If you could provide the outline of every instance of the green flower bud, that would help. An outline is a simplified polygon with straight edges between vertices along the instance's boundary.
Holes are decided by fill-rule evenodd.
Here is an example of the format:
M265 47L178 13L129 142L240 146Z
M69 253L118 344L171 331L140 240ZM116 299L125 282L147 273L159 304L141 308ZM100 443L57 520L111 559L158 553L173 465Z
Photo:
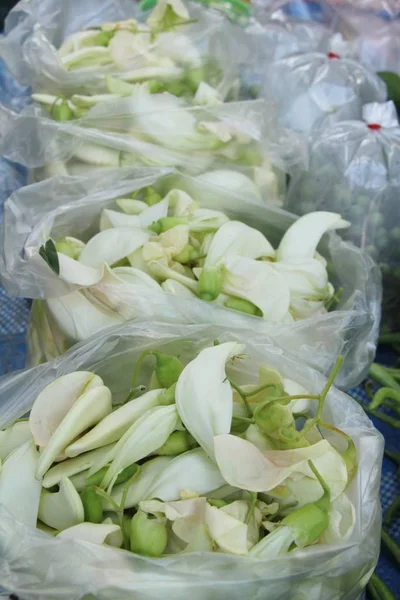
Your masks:
M139 470L139 466L137 464L133 463L133 464L125 468L118 476L115 482L115 485L121 484L126 482L127 481L135 475L135 473Z
M210 505L218 508L222 508L222 507L227 505L227 502L223 501L225 500L219 499L207 498L207 503Z
M86 521L93 523L101 523L103 519L103 510L101 497L97 494L93 486L86 486L82 491L80 495L84 509L84 517Z
M187 84L191 92L195 93L201 82L206 79L206 75L204 67L197 67L186 71L184 76L184 80Z
M218 297L222 290L223 280L223 276L218 268L206 268L201 271L199 282L199 295L201 299L208 301L213 301Z
M55 245L57 252L65 255L70 257L74 259L75 257L75 250L71 244L69 244L64 238L57 242L56 241Z
M254 418L257 426L265 435L272 435L278 430L293 426L293 416L290 410L285 406L277 402L270 402L269 400L257 406L254 411Z
M144 189L144 196L143 200L148 206L152 206L160 202L162 199L161 195L156 192L151 186L149 186Z
M175 397L176 383L175 383L169 388L165 390L164 390L160 396L159 400L159 404L165 406L171 405L175 403Z
M95 45L107 47L108 46L110 41L114 36L116 32L116 30L111 30L109 31L101 31L96 37L94 41Z
M54 120L59 121L70 121L73 117L73 112L66 100L61 100L61 102L56 101L51 111L51 114Z
M166 85L162 82L156 80L152 80L148 82L149 90L151 94L160 93L166 91Z
M168 456L172 456L180 454L187 451L196 443L190 435L185 431L174 431L169 437L163 446L157 450L157 455Z
M307 504L296 510L282 520L281 525L286 525L291 529L297 546L302 547L312 544L318 540L325 531L329 523L330 495L330 490L311 461L307 461L310 467L323 489L323 496L316 502Z
M230 296L224 304L225 307L242 312L247 314L260 316L259 314L261 311L252 303L244 299L238 298L239 297Z
M154 232L158 235L169 230L178 225L185 225L188 223L188 219L185 217L164 217L154 222L148 229Z
M166 87L166 91L171 94L175 96L180 97L189 92L188 88L183 83L176 81L169 83Z
M105 466L96 472L88 478L86 482L87 486L99 486L103 480L108 470L108 466Z
M158 351L150 350L142 353L138 360L135 371L132 387L136 386L136 379L143 361L146 356L151 355L155 356L156 362L155 374L159 384L163 388L170 388L173 384L177 382L180 375L183 369L183 365L177 357L168 355Z
M180 253L174 256L174 260L183 264L185 264L193 261L197 259L199 255L197 251L195 249L191 244L187 244Z
M146 515L143 511L139 510L131 520L130 535L130 547L132 552L142 555L156 558L162 556L167 544L168 538L166 525L156 519L153 519Z

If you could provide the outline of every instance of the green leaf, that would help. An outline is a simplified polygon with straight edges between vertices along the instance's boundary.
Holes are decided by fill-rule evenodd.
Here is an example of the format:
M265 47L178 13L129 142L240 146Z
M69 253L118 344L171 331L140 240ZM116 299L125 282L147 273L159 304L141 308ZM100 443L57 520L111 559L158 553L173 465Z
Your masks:
M49 239L45 244L41 246L39 250L39 254L56 274L59 275L60 271L59 261L56 247L53 240Z

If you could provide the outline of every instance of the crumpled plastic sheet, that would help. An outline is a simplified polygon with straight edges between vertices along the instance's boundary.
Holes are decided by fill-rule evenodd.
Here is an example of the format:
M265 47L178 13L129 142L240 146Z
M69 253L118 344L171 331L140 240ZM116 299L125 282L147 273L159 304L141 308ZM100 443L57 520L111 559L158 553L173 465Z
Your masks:
M188 592L194 600L281 600L286 597L295 600L358 600L376 563L379 551L381 518L379 499L379 484L384 441L355 400L332 388L326 401L323 417L351 436L357 446L358 474L347 492L356 508L357 521L354 531L344 545L314 546L266 561L260 561L221 554L195 553L156 560L138 556L108 547L73 541L55 539L41 532L26 527L12 519L0 507L0 580L5 588L29 600L39 599L49 595L60 600L77 600L90 593L100 600L122 599L132 595L138 600L166 599L187 600ZM157 348L165 352L178 353L183 361L188 361L217 338L221 341L235 340L246 342L246 353L252 360L233 367L239 382L248 381L249 374L256 376L259 366L266 363L305 386L313 394L323 388L323 377L284 353L253 328L236 332L217 325L178 325L140 322L124 324L118 328L104 331L52 362L0 380L0 427L4 427L28 411L38 393L54 378L76 370L93 370L102 377L117 399L124 396L130 384L132 367L140 352L147 348Z

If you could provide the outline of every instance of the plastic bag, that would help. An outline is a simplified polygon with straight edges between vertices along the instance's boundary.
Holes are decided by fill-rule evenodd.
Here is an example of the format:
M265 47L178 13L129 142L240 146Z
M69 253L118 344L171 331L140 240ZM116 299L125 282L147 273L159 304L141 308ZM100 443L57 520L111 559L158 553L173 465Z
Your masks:
M276 103L279 120L282 126L309 134L314 129L330 125L339 121L360 118L363 104L370 102L383 102L386 98L386 87L380 78L352 59L342 58L335 53L316 53L294 55L274 62L267 67L264 78L263 95L268 100Z
M79 11L72 0L61 2L57 0L21 0L8 16L5 23L5 38L0 41L0 56L20 83L32 86L34 90L47 91L58 94L85 93L85 91L100 92L106 89L105 75L111 73L115 76L148 66L141 53L131 56L127 68L118 69L116 65L100 67L93 67L68 71L64 66L56 50L68 36L80 30L99 26L107 22L131 19L144 22L149 13L144 13L139 5L129 0L83 0L79 2ZM251 58L244 44L237 45L235 54L227 53L219 41L240 35L240 26L232 24L218 11L190 2L188 6L191 19L189 23L178 27L171 38L171 32L163 33L150 45L150 52L156 53L158 57L171 58L178 67L190 68L189 53L197 56L196 65L212 62L223 72L219 85L228 89L240 72L239 65Z
M163 94L152 96L143 88L139 88L137 97L140 101L140 110L133 96L95 106L81 120L64 122L53 121L45 111L31 105L19 114L0 106L0 152L7 158L35 170L32 175L33 180L39 181L56 174L65 175L79 175L91 170L101 170L106 167L131 166L174 166L193 174L224 165L235 169L250 166L264 166L265 161L286 172L300 163L304 164L307 160L304 142L296 135L275 126L273 110L262 100L226 103L213 106L191 107L183 103L181 107L168 110L163 106L165 98ZM147 96L153 99L158 96L152 109L146 108Z
M400 129L394 104L389 102L382 104L369 104L364 107L364 120L339 123L315 135L311 142L309 170L300 172L292 178L288 196L288 207L299 215L315 210L327 210L338 211L354 225L343 234L360 247L367 250L382 265L385 281L384 307L382 311L395 331L400 325L398 314L398 291L400 287L400 205L399 201L400 187L399 171L400 157Z
M357 448L358 472L347 493L356 508L356 526L349 539L337 546L313 546L265 562L221 554L191 553L157 560L138 556L108 547L57 539L18 523L0 508L0 545L2 552L0 579L5 588L29 600L42 597L52 589L57 589L57 597L66 600L77 600L89 594L99 599L121 599L133 596L138 600L160 599L160 589L164 599L185 600L189 589L194 600L241 600L245 598L261 600L279 600L283 598L317 600L358 600L377 561L380 543L381 511L379 501L380 470L383 452L383 440L362 409L353 399L332 387L325 403L324 418L352 437ZM129 323L115 329L102 332L84 344L78 345L56 361L0 380L0 428L8 425L30 409L38 393L54 378L76 370L90 370L99 374L110 388L116 401L123 398L129 388L134 361L144 349L153 348L177 354L185 363L217 338L222 342L235 340L246 343L246 354L252 359L235 365L237 376L243 381L257 374L259 365L267 364L316 393L322 389L325 380L318 374L284 353L254 329L233 331L217 325L174 325L141 322L136 324Z
M318 249L330 262L330 279L335 287L343 287L343 294L334 311L290 324L272 323L193 298L180 297L144 287L137 291L131 286L105 285L102 308L107 307L107 321L100 323L103 327L122 319L152 318L181 323L218 323L234 328L246 326L251 327L270 336L285 349L323 372L330 371L338 353L346 354L346 363L340 374L339 386L350 388L361 380L374 356L379 324L380 298L381 293L379 271L367 255L341 240L337 235L331 235ZM100 214L103 208L113 206L116 199L144 186L151 185L164 193L171 188L165 171L140 169L130 170L105 171L101 176L74 178L56 177L45 182L24 188L12 195L6 203L2 255L0 270L4 285L11 294L37 298L48 298L65 294L76 288L69 287L57 277L38 255L39 246L51 235L57 239L65 235L74 236L86 240L98 231ZM173 186L186 190L203 207L221 210L231 218L242 221L266 234L275 247L294 219L292 215L272 206L258 204L240 194L181 175L178 184L174 175ZM31 339L31 356L38 360L45 360L65 350L67 346L90 333L83 329L80 337L75 331L70 332L71 340L62 335L47 311L39 310L32 313Z

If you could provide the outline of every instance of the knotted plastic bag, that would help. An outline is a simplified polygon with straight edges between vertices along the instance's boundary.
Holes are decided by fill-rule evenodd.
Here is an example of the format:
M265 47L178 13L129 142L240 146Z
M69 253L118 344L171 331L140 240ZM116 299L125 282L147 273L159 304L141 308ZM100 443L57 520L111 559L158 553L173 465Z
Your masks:
M275 61L268 65L264 72L263 95L268 101L275 102L278 113L279 122L285 127L308 134L313 130L344 120L361 118L362 106L368 102L382 102L386 100L386 87L380 78L358 62L348 58L341 58L339 54L332 52L325 53L314 52L310 53L294 55Z
M237 190L204 180L153 169L121 169L84 177L58 177L21 189L10 197L5 206L2 255L0 269L3 282L10 294L34 298L47 298L47 306L34 304L30 333L30 359L36 363L58 355L74 342L84 339L97 330L128 319L150 318L181 323L219 323L234 328L251 327L270 336L286 350L325 373L331 369L338 353L346 354L346 363L340 374L339 386L350 388L362 379L374 357L379 324L380 298L381 293L379 270L365 253L341 240L337 235L330 235L320 244L319 251L328 260L329 278L336 289L343 288L340 300L332 311L286 324L270 322L191 297L176 296L148 286L117 285L103 281L100 291L84 287L78 294L79 305L73 311L71 303L61 307L56 298L78 289L60 280L39 255L39 248L50 236L57 240L65 236L72 236L86 241L99 231L100 216L104 208L118 209L114 200L129 195L136 190L151 185L163 195L172 187L185 190L198 202L200 207L222 211L231 219L241 221L263 232L274 247L278 245L284 233L295 220L294 216L276 207L260 203L242 189ZM88 317L93 304L99 308L96 319Z
M8 15L5 24L5 36L0 42L0 56L20 83L32 86L34 91L68 95L75 93L100 93L106 90L106 75L111 74L131 82L142 81L147 74L155 73L155 79L163 76L157 74L157 67L167 67L178 75L201 69L217 71L219 75L213 82L225 93L240 74L239 65L251 58L244 43L238 44L233 54L226 51L220 41L240 34L240 26L232 24L218 11L202 6L195 2L185 2L183 9L180 0L171 0L170 6L179 13L187 12L186 22L169 28L152 37L146 33L146 21L150 12L143 12L139 5L129 0L114 2L107 0L82 0L77 8L75 1L69 0L60 3L56 0L21 0ZM124 21L130 19L136 37L133 41L134 47L130 55L125 49L122 61L117 51L106 57L104 65L84 65L71 69L65 57L56 52L67 38L80 31L97 29L106 23ZM107 46L103 53L107 55Z
M353 226L342 235L370 253L381 266L384 274L384 305L383 312L390 326L396 330L400 324L398 313L398 294L400 287L400 181L399 173L400 159L400 128L394 104L390 102L381 104L374 103L366 105L363 110L363 119L338 123L314 136L311 142L309 170L300 172L293 177L288 196L288 207L299 215L315 210L326 210L339 211Z
M381 511L379 501L380 472L384 441L362 409L353 399L332 387L326 399L323 418L353 438L357 449L358 472L347 493L356 510L356 525L349 538L341 544L313 546L265 561L218 553L196 552L158 559L147 558L107 546L56 538L17 522L0 506L0 546L3 552L0 567L0 582L7 590L29 600L39 599L53 589L60 600L75 600L95 597L100 600L119 599L133 596L138 600L159 600L160 595L167 600L187 600L188 588L194 600L241 600L249 598L261 600L279 600L283 598L317 600L336 600L339 596L351 600L358 600L377 562L380 544ZM133 365L143 350L156 349L177 355L185 363L193 359L200 350L213 344L214 340L245 342L248 358L241 367L240 361L235 364L235 373L241 382L257 375L259 366L267 364L304 386L312 393L319 393L325 382L323 377L299 361L294 360L253 328L234 331L219 325L185 325L133 322L103 332L70 350L66 355L50 363L0 379L0 427L7 426L30 410L37 395L55 378L77 370L90 370L101 376L116 402L123 400L130 387Z

